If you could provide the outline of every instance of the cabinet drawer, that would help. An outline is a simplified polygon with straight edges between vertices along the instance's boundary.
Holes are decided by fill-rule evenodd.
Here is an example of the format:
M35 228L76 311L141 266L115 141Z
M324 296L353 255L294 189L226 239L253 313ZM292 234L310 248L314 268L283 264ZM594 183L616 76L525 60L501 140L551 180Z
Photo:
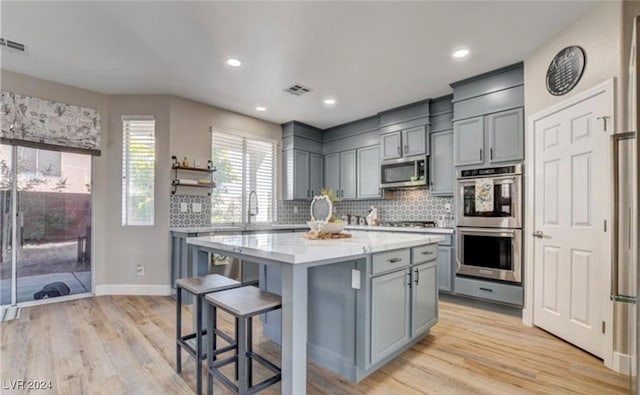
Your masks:
M455 293L509 304L519 306L523 306L523 288L522 286L477 280L463 277L455 277Z
M431 261L436 259L438 254L438 244L432 244L424 246L412 248L412 264L417 264L426 262Z
M404 267L410 265L410 253L409 249L404 249L376 254L372 255L372 275Z

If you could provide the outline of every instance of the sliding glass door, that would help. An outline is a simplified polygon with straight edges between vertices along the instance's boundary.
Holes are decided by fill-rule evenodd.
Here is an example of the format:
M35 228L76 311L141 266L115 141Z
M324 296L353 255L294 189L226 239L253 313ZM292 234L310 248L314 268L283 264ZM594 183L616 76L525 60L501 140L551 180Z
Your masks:
M1 153L2 162L7 162L11 158L11 165L2 164L2 192L3 214L2 227L3 259L1 268L2 274L2 305L43 300L91 292L91 170L92 160L90 155L3 145Z

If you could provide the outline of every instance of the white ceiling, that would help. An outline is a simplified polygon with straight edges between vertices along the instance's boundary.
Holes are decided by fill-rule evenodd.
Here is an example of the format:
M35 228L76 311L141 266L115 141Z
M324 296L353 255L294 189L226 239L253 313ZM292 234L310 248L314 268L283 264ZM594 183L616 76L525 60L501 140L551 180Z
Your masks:
M21 2L1 1L1 31L2 38L24 43L28 48L27 55L2 51L1 68L101 92L122 94L171 93L279 123L295 119L323 128L371 115L383 110L429 97L436 97L450 92L449 83L519 61L592 6L592 2L359 2L256 2ZM298 98L282 91L296 82L311 87L314 91ZM466 61L453 61L450 55L453 48L467 46L472 52ZM232 57L240 59L244 65L236 70L224 62ZM321 102L327 96L336 97L337 105L329 109ZM267 112L259 113L254 108L259 105L267 107Z

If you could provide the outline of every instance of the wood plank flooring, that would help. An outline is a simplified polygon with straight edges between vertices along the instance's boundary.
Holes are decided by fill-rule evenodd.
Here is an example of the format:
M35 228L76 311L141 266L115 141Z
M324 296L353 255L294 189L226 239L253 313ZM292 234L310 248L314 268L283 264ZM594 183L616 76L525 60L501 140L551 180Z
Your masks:
M194 361L184 352L182 375L175 374L175 300L169 297L103 296L22 309L21 319L1 324L0 372L5 386L10 379L52 380L53 391L32 391L32 393L86 394L192 394L195 389ZM469 307L449 301L441 301L440 321L425 339L358 384L352 384L311 363L308 369L308 394L624 394L628 379L604 367L601 361L541 330L524 326L519 318ZM261 326L255 324L257 351L275 361L279 360L279 347L261 337ZM190 311L187 306L182 310L186 331L190 325ZM232 334L229 318L223 315L219 324ZM275 395L281 391L277 384L262 393ZM227 389L216 386L216 394L228 394ZM3 389L2 393L28 393ZM256 376L266 377L265 371L257 371Z

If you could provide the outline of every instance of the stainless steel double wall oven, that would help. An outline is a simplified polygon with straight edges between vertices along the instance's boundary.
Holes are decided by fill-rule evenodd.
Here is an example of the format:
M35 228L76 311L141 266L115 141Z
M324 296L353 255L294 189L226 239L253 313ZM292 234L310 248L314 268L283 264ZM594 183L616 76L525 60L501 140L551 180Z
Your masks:
M522 164L507 166L477 169L459 170L457 181L457 236L458 240L457 259L457 274L484 278L520 284L522 280Z

